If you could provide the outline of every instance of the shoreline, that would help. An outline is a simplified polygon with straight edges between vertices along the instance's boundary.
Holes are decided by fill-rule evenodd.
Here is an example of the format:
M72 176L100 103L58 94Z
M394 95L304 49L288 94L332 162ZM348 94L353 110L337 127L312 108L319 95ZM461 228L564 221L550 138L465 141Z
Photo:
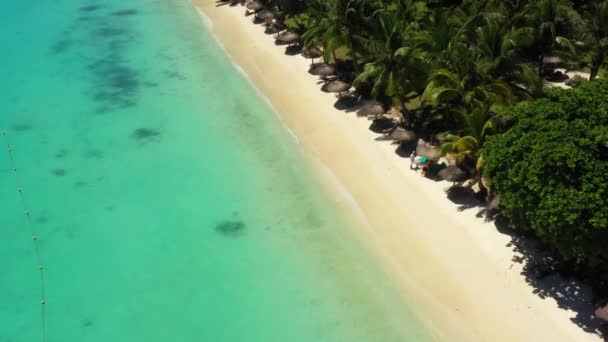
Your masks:
M482 340L503 341L522 340L589 341L602 340L596 335L585 331L569 320L577 314L560 308L553 298L541 299L522 275L522 264L512 261L517 255L508 245L512 237L498 233L493 224L476 217L476 208L461 211L442 192L450 184L428 180L409 170L409 161L394 154L396 146L386 142L373 141L378 135L368 130L369 121L333 108L335 96L320 91L317 77L306 73L310 62L302 57L284 55L285 46L275 46L273 37L263 33L263 26L251 24L251 17L244 17L244 7L216 6L215 0L193 0L194 5L208 28L234 63L279 116L280 120L297 141L330 194L349 208L354 220L360 222L353 231L370 249L380 265L384 267L427 328L439 340Z

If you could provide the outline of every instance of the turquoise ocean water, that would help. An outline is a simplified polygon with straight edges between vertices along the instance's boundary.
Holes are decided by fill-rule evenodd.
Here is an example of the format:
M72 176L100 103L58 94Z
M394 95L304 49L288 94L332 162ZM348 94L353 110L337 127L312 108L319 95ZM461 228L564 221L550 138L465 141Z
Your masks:
M3 2L0 65L0 128L13 148L20 185L10 167L8 152L0 152L0 342L42 342L39 277L33 242L27 228L17 190L22 185L36 231L46 275L46 322L48 342L167 341L421 341L429 336L362 246L351 235L348 224L308 171L296 144L273 113L223 54L187 0L13 1Z

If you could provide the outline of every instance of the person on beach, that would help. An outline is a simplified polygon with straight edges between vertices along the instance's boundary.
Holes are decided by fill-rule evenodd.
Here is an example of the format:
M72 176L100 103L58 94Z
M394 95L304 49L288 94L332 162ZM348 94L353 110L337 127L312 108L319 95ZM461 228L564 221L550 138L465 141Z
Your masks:
M416 152L414 151L413 150L410 156L410 162L411 160L410 169L412 169L417 170L416 159Z

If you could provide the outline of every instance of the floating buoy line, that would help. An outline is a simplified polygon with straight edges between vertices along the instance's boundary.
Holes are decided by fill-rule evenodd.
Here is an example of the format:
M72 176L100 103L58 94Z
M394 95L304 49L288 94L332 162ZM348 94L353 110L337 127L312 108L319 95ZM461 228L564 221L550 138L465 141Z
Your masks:
M32 240L39 274L40 284L40 300L42 324L42 342L47 342L46 321L46 308L45 285L45 271L41 256L39 238L31 219L31 213L27 204L25 192L21 184L12 146L8 141L7 132L1 132L9 158L11 172L14 176L16 180L17 186L16 190L18 194L25 218L26 225Z

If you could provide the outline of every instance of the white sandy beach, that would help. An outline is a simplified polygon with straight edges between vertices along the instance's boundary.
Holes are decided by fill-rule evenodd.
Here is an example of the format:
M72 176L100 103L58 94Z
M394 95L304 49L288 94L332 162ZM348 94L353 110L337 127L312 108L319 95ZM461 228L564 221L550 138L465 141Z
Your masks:
M263 26L251 24L252 17L244 17L244 7L216 6L215 0L194 0L194 4L204 13L205 21L237 64L243 68L252 82L271 102L289 128L297 137L303 150L337 199L343 202L345 207L358 208L356 232L367 244L401 289L438 341L595 341L601 338L585 331L570 321L575 313L559 308L554 298L541 299L521 274L522 264L512 261L515 254L509 244L510 237L498 232L493 224L476 217L478 209L459 211L458 206L446 198L444 190L449 184L425 179L409 169L409 160L398 157L394 152L396 146L389 143L373 141L378 135L368 130L370 122L334 108L335 96L321 92L317 78L307 73L310 62L302 57L284 55L285 46L275 46L273 37L265 34Z

